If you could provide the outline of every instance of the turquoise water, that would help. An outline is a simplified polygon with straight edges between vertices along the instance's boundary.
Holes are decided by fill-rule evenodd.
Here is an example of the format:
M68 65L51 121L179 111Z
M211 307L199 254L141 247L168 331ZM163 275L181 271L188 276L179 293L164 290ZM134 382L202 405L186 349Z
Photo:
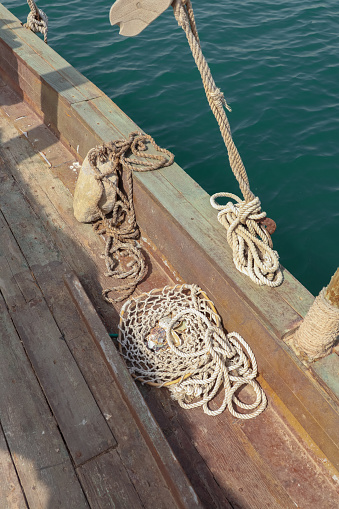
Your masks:
M246 0L236 2L192 0L203 50L217 84L222 90L233 111L228 114L235 142L245 164L252 190L260 197L263 208L277 223L277 230L273 237L275 249L279 252L281 263L288 269L315 295L326 285L338 266L339 236L339 46L338 26L339 6L337 0L296 2L289 0L275 2ZM49 16L49 42L52 47L110 96L138 125L153 136L159 144L173 151L179 164L210 193L221 191L238 192L238 185L229 167L226 151L216 123L205 98L199 74L192 58L184 33L178 27L170 8L138 37L128 39L118 35L118 27L111 27L108 20L110 2L83 0L50 2L39 0L38 4ZM24 1L3 1L4 5L24 22L29 9Z

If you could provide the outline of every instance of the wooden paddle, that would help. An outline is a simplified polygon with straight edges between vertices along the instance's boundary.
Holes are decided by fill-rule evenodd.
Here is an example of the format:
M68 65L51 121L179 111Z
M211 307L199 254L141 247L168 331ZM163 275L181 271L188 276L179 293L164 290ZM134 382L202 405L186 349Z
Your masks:
M142 31L155 19L159 16L171 5L173 0L117 0L112 6L110 12L110 21L111 25L119 24L120 30L120 34L124 36L133 36L137 35Z

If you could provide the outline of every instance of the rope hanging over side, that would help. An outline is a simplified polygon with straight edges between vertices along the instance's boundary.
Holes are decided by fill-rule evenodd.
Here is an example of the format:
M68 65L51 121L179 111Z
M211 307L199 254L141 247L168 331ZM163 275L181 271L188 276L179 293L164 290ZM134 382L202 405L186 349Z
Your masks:
M166 386L171 392L172 397L185 409L201 407L206 415L217 416L227 408L234 417L241 419L250 419L257 416L265 409L267 402L265 394L255 379L257 375L257 364L252 350L243 338L235 332L224 334L220 319L213 304L197 285L177 285L173 287L166 287L143 294L126 302L121 310L119 332L120 351L126 362L128 369L135 379L158 387ZM255 396L255 402L245 403L235 395L242 386L251 386ZM217 409L211 409L210 404L221 388L224 396Z
M165 149L159 147L151 136L137 132L130 133L129 140L117 140L92 149L88 152L88 159L96 175L96 179L104 192L104 184L113 188L116 193L116 199L110 216L105 215L99 205L100 199L99 195L96 207L100 219L94 224L94 228L97 233L105 237L106 246L103 255L107 270L105 275L118 280L124 280L124 284L103 290L103 296L106 301L112 304L126 299L132 294L138 284L145 276L147 272L147 266L139 244L137 243L140 233L136 218L133 200L133 182L132 171L144 172L158 169L172 165L174 160L174 155ZM101 172L98 165L108 161L112 162L105 171ZM158 153L156 154L146 153L148 141ZM117 292L120 296L109 297L110 292ZM113 175L118 176L115 181L109 178Z
M37 33L39 32L43 34L44 42L47 43L48 23L48 18L46 14L42 10L38 8L34 0L26 0L30 8L30 12L27 18L27 22L24 26L32 31L32 32Z
M215 83L208 65L201 49L192 7L191 0L174 0L172 5L176 19L180 27L184 30L194 59L201 75L208 102L217 121L227 150L231 168L239 184L240 189L244 197L244 201L228 193L217 193L211 197L211 205L219 210L218 219L227 229L227 240L233 251L234 262L238 270L246 274L256 283L262 285L277 286L282 283L283 277L279 264L279 258L277 252L272 249L272 243L269 232L265 228L262 220L266 217L266 213L261 210L261 204L258 198L251 191L247 174L242 160L234 143L225 109L231 111L222 93ZM237 202L235 205L231 202L222 207L216 204L215 197L223 196L233 198Z

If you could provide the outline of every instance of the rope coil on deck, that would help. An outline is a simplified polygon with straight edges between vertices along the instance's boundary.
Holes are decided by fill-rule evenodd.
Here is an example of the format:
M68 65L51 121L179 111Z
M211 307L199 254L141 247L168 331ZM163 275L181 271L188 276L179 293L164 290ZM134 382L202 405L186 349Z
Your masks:
M132 376L141 382L160 387L166 386L171 392L172 397L185 409L202 407L204 412L211 416L219 415L227 408L234 417L241 419L250 419L260 414L266 406L267 399L259 384L254 380L257 375L257 364L253 353L246 341L238 334L234 332L225 335L221 325L221 320L213 304L197 285L177 285L173 287L166 286L162 289L155 289L125 303L121 311L119 329L120 351ZM235 394L242 386L252 386L256 400L252 403L243 403ZM224 393L222 401L218 408L212 410L209 405L221 389ZM243 410L239 412L236 407Z
M282 283L283 277L279 264L279 258L277 252L272 249L272 242L269 234L262 224L256 223L255 217L266 218L266 213L261 211L260 201L255 196L250 189L248 178L244 165L232 138L230 126L224 109L231 111L222 93L215 83L206 60L202 52L195 22L191 0L174 0L172 5L176 19L180 27L184 30L193 56L200 73L209 105L218 123L228 154L231 168L238 182L244 198L244 203L238 197L230 196L242 206L230 204L222 208L226 211L219 214L218 219L228 230L228 242L233 251L234 262L237 268L247 275L257 284L272 286L277 286ZM211 203L216 208L215 198L219 196L229 196L229 193L217 193L211 197ZM248 205L250 212L245 212ZM250 211L254 207L254 212Z
M38 8L34 0L26 0L30 8L30 12L28 15L26 24L24 26L29 29L34 33L38 33L38 32L42 33L44 38L44 42L47 43L48 23L48 18L46 14L42 10Z
M133 201L133 171L143 172L155 170L173 165L174 155L167 150L158 146L151 136L137 132L131 132L129 139L117 140L97 147L90 150L87 157L91 166L95 173L95 178L103 190L101 195L105 192L104 184L113 188L116 193L116 199L110 216L104 214L99 205L101 196L97 199L96 208L100 218L94 225L95 231L100 235L105 236L105 250L102 256L105 260L106 270L105 275L116 279L124 280L124 284L103 290L103 296L106 301L112 304L126 299L132 294L138 284L145 276L147 272L147 265L137 240L141 234L137 223ZM99 162L104 163L108 161L112 161L105 173L99 169ZM146 152L148 142L159 153L153 154ZM109 297L110 292L118 292L121 296ZM117 175L116 184L109 178L113 175Z

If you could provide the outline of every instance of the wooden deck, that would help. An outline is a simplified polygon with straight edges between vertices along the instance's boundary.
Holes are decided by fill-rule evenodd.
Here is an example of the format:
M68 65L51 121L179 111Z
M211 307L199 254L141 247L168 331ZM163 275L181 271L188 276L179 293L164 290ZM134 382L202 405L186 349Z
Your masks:
M0 223L1 233L0 256L0 304L1 308L0 377L1 384L0 399L0 507L41 509L62 508L164 508L187 507L259 509L324 507L334 509L338 507L338 473L264 380L260 380L269 397L269 406L263 414L251 421L237 421L226 412L215 418L208 417L199 410L183 411L169 396L165 389L139 387L143 396L180 464L172 458L167 445L135 388L135 384L123 370L117 378L116 352L112 343L108 345L100 316L108 332L116 332L119 308L114 309L101 299L101 288L107 286L100 254L104 245L89 226L77 223L72 214L72 195L78 170L74 157L48 129L26 103L2 81L0 87ZM149 239L143 233L143 245L148 249L149 273L137 292L180 280L180 276L169 269ZM102 341L112 350L103 357ZM86 298L78 277L94 305ZM196 499L193 488L201 502Z
M186 478L180 467L174 474L169 465L165 473L161 471L136 415L132 415L111 373L94 342L87 326L73 303L71 288L67 289L64 280L77 281L70 268L71 259L85 285L95 285L100 296L98 272L89 257L83 262L85 246L78 249L70 224L66 224L57 209L65 206L70 216L72 204L70 192L56 176L63 170L70 188L75 182L75 173L71 168L74 159L8 87L0 86L1 105L0 122L0 222L1 236L0 259L0 379L1 383L0 400L0 508L29 507L33 509L67 508L126 508L157 507L168 508L200 506L188 482L182 487ZM89 228L88 242L96 244L98 260L102 243ZM117 315L115 310L111 315L110 331L116 331ZM46 222L56 232L59 248L45 226ZM174 489L169 472L180 477ZM155 270L155 277L167 278ZM35 151L29 141L40 146ZM76 224L79 234L83 226ZM155 425L150 432L157 434ZM164 455L171 456L170 448Z

